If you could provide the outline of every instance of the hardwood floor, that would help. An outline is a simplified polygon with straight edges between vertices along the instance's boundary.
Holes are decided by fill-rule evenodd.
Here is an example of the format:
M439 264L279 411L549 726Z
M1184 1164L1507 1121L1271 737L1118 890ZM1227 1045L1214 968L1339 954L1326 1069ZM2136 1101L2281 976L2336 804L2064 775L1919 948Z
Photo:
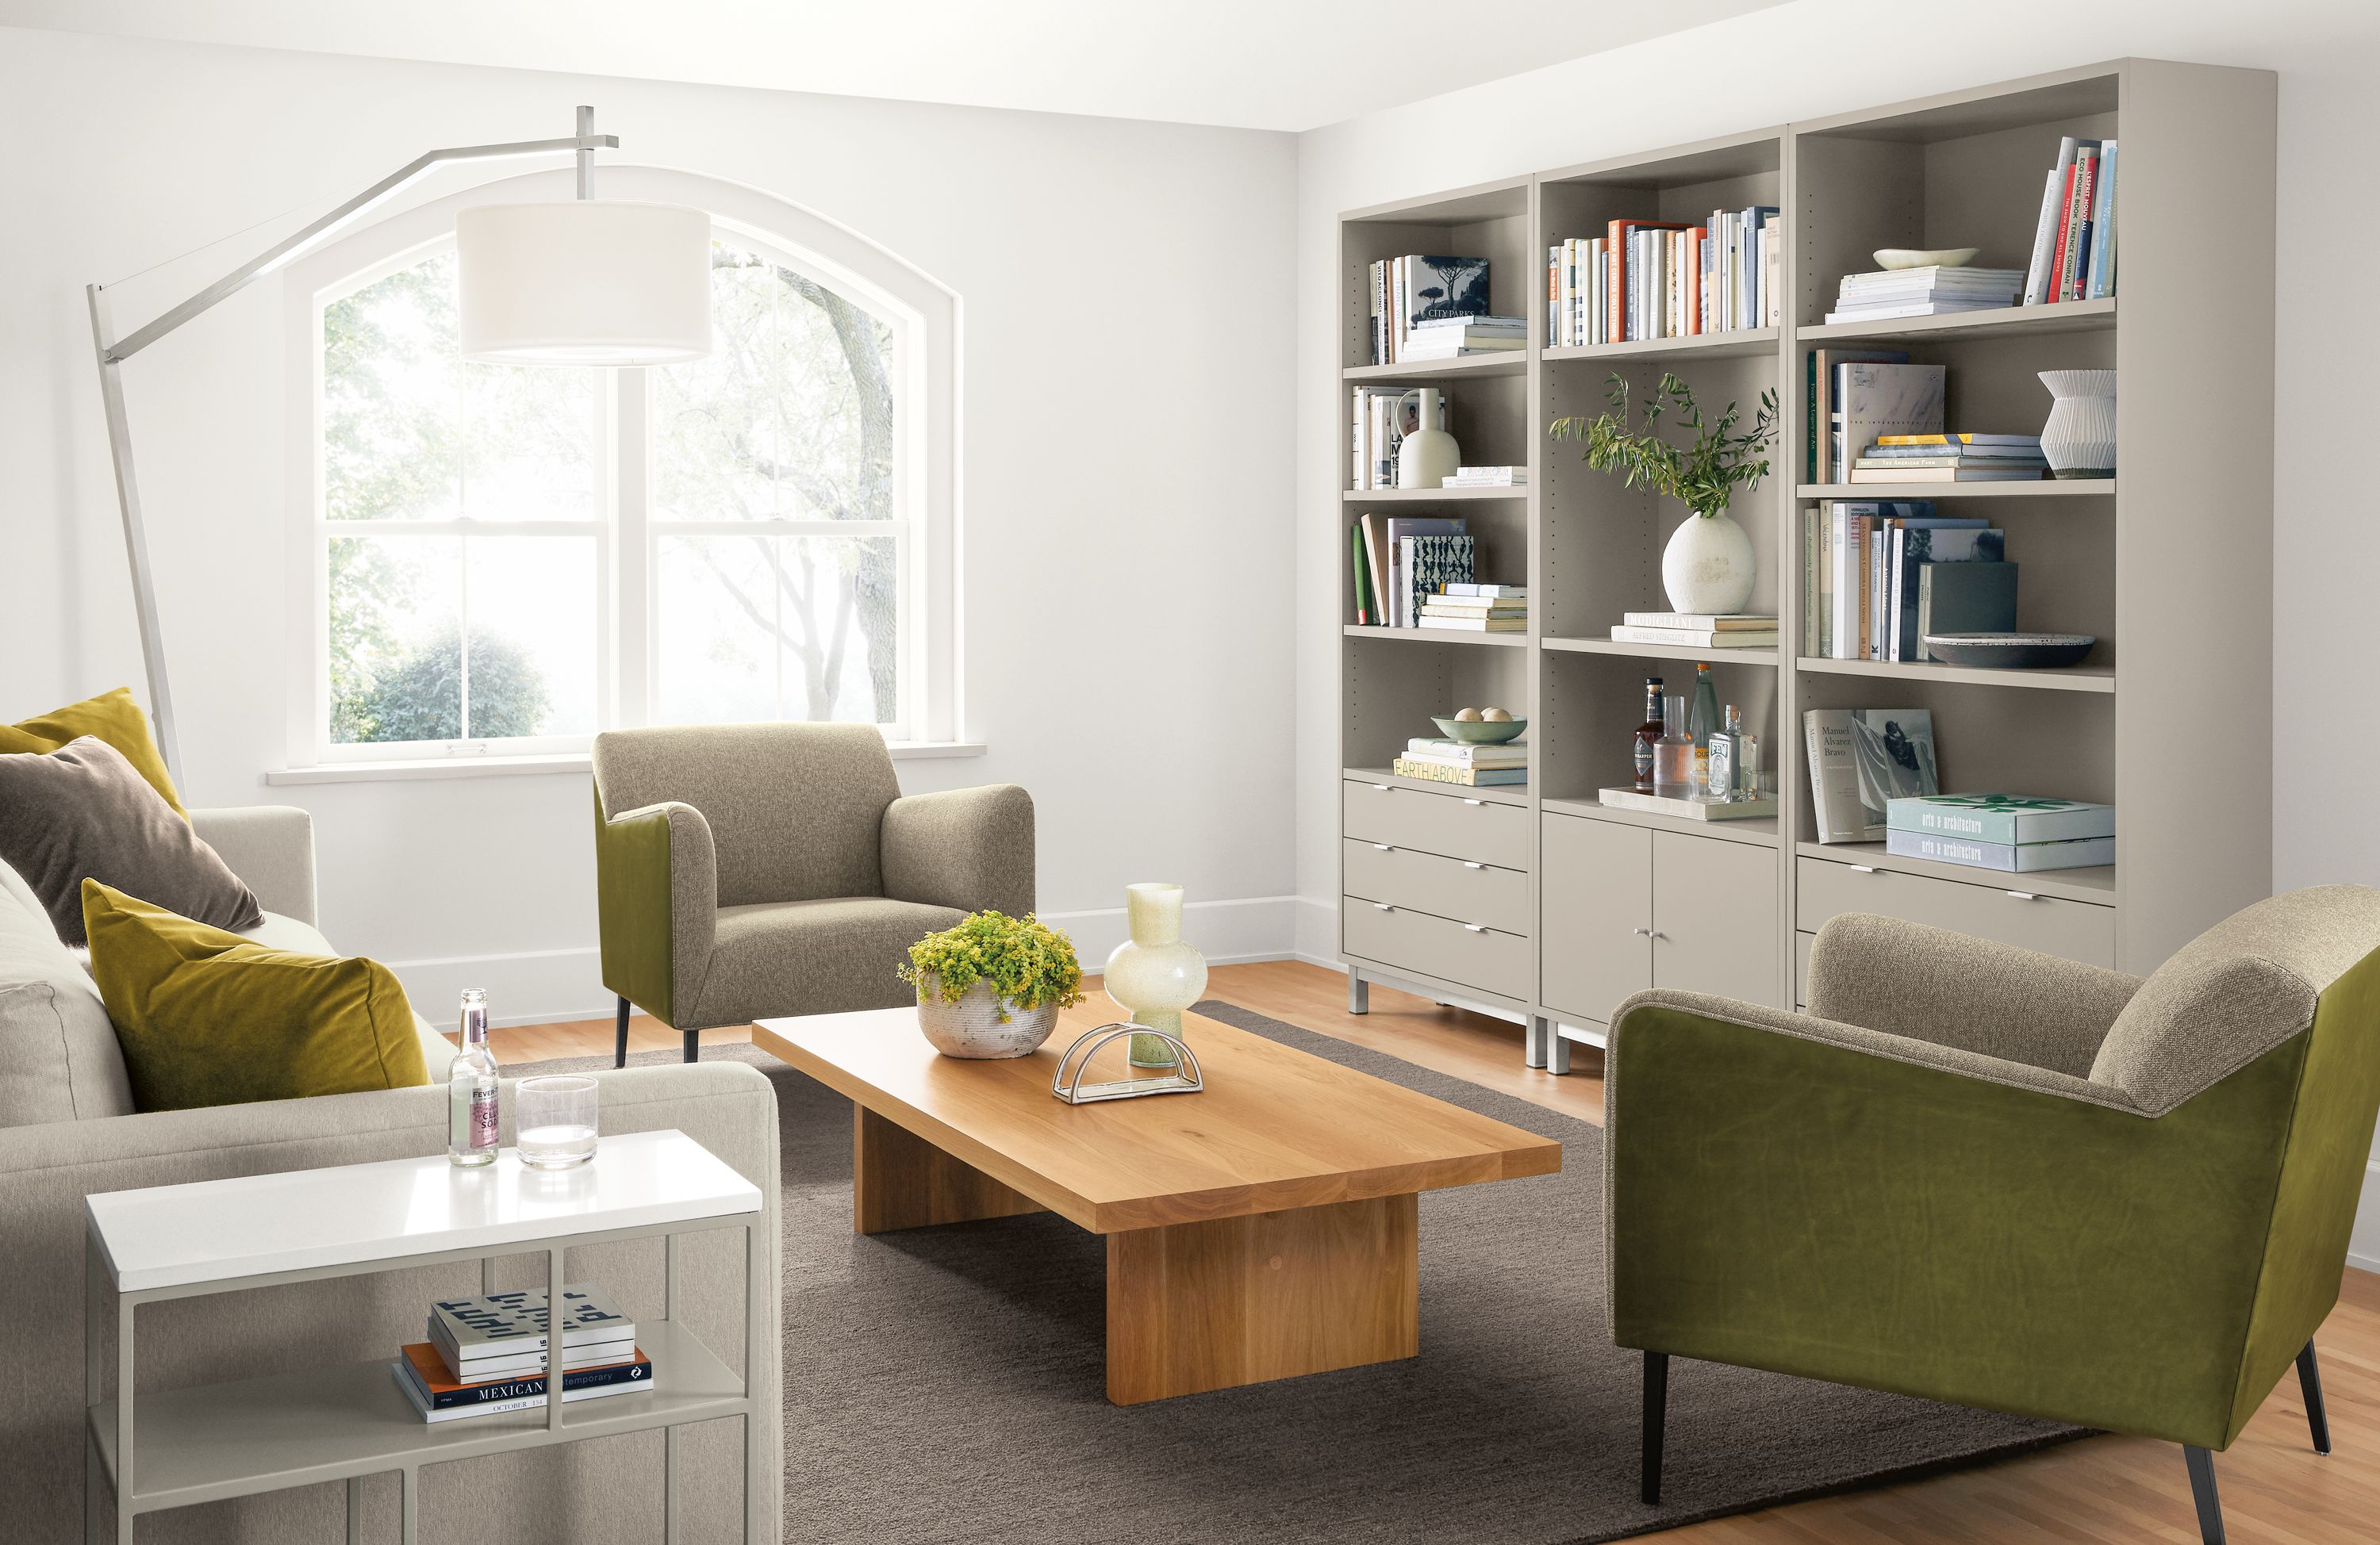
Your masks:
M2170 1443L2106 1436L1989 1466L1690 1526L1658 1537L1680 1545L1978 1545L2042 1540L2103 1545L2146 1540L2191 1545L2199 1539L2180 1451ZM2313 1454L2296 1378L2285 1375L2232 1450L2216 1458L2232 1545L2356 1545L2380 1538L2380 1276L2350 1270L2338 1306L2317 1338L2335 1453L2326 1458ZM1597 1123L1603 1115L1599 1054L1578 1047L1572 1074L1562 1078L1522 1067L1521 1027L1375 985L1368 1016L1347 1015L1343 976L1296 961L1214 967L1208 996ZM505 1065L610 1051L614 1025L605 1020L493 1030L492 1049ZM630 1021L633 1050L676 1048L676 1033L640 1015ZM704 1046L749 1042L748 1030L705 1032Z

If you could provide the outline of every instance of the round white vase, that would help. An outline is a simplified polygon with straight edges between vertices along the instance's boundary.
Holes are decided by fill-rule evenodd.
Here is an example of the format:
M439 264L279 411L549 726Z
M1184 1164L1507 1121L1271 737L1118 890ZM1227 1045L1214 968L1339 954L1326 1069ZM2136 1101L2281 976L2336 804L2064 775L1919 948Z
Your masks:
M2110 369L2079 369L2039 372L2039 379L2053 395L2053 405L2041 435L2041 450L2055 477L2064 479L2112 478L2115 475L2117 448L2117 371Z
M917 1006L919 1028L932 1045L943 1056L965 1059L999 1059L1021 1057L1035 1052L1053 1032L1059 1010L1055 1003L1026 1009L996 996L988 981L978 981L954 999L942 996L939 977L929 975L918 984Z
M1180 939L1184 887L1171 883L1142 883L1127 886L1127 911L1131 937L1111 953L1103 970L1102 989L1134 1021L1178 1037L1182 1034L1181 1014L1205 992L1208 970L1199 952ZM1128 1058L1135 1067L1171 1068L1176 1059L1171 1048L1155 1036L1132 1035Z
M1662 581L1672 610L1679 612L1721 614L1740 612L1751 597L1756 573L1756 561L1749 536L1723 512L1708 516L1690 516L1676 529L1663 551Z

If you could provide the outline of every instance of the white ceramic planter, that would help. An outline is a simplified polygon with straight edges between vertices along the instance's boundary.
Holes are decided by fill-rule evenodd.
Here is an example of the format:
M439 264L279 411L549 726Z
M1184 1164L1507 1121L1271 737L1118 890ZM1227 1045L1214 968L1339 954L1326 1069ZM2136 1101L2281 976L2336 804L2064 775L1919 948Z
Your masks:
M2042 450L2055 478L2111 478L2115 476L2117 451L2117 370L2080 369L2039 372L2039 379L2053 395L2054 403L2041 436Z
M920 984L917 1006L919 1027L929 1043L943 1056L969 1059L997 1059L1026 1056L1038 1049L1053 1032L1059 1010L1054 1003L1027 1010L997 997L988 983L978 981L953 1001L941 997L939 977L929 976Z
M1672 610L1680 613L1740 613L1751 597L1756 572L1755 557L1747 533L1724 512L1708 517L1690 516L1678 527L1665 548L1662 560L1662 580Z

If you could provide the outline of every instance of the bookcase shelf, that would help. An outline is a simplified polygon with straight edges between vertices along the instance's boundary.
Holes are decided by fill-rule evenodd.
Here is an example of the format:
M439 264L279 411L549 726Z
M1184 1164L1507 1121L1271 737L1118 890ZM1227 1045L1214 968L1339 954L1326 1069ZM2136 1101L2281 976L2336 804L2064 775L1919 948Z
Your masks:
M2055 669L1995 669L1956 666L1934 661L1887 661L1803 657L1795 662L1800 670L1815 672L1955 683L2113 694L2118 688L2113 667L2085 665Z
M1526 634L1518 633L1475 633L1458 630L1393 627L1381 625L1342 623L1342 634L1347 637L1408 643L1525 648L1528 642Z
M1511 350L1500 353L1464 356L1448 359L1390 364L1352 366L1342 368L1342 379L1353 382L1405 380L1426 382L1439 379L1520 376L1526 374L1530 365L1526 350Z
M1342 491L1339 534L1368 506L1465 513L1504 582L1527 585L1532 633L1488 637L1348 627L1346 634L1493 647L1342 647L1341 759L1350 777L1391 782L1380 765L1463 703L1527 710L1531 784L1474 791L1481 851L1456 855L1525 870L1536 922L1526 960L1466 979L1478 1005L1530 1020L1532 1056L1565 1065L1562 1035L1592 1042L1613 1002L1652 982L1794 1006L1801 909L1835 863L2081 902L2103 909L2107 926L2069 946L2077 957L2140 974L2271 886L2269 823L2196 821L2211 796L2245 809L2269 799L2276 77L2264 72L2128 58L1572 166L1347 214L1340 221L1342 369L1330 382L1342 416L1354 382L1451 377L1452 426L1467 463L1530 462L1525 489ZM1946 513L1990 515L2022 570L2017 627L2095 634L2090 664L2049 671L1803 658L1803 537L1812 505L1837 501L1938 501ZM1727 650L1613 643L1625 612L1666 610L1661 557L1686 508L1591 470L1550 423L1600 411L1613 368L1642 391L1674 369L1711 415L1777 392L1781 418L1771 478L1732 501L1758 565L1747 612L1777 614L1784 649ZM1876 707L1929 712L1944 791L1998 790L2116 803L2125 838L2121 866L2015 875L1887 855L1881 844L1818 845L1804 730L1810 710ZM2051 405L2040 371L2119 370L2121 479L1829 484L1793 481L1812 452L1811 352L1837 346L1904 350L1913 363L1948 366L1949 428L2001 434L2038 430ZM1783 211L1781 327L1618 344L1548 347L1547 252L1621 221L1680 221L1756 204ZM1828 325L1844 275L1873 270L1876 248L1975 247L1981 267L2026 267L2047 172L2068 137L2119 140L2141 176L2121 182L2122 309L2115 299ZM1623 780L1649 675L1690 692L1697 661L1750 729L1779 787L1777 817L1718 824L1603 808L1595 791ZM1487 258L1495 313L1526 317L1529 346L1511 357L1369 367L1369 261L1421 251ZM1358 978L1447 984L1425 963L1347 951ZM1403 813L1429 827L1443 802L1405 799L1402 790L1450 787L1393 779ZM1923 886L1864 889L1918 916ZM2235 194L2221 222L2207 223L2199 189ZM1469 841L1472 827L1446 827L1428 840ZM2207 274L2223 275L2224 304L2206 302ZM1640 903L1678 923L1619 917Z
M1538 642L1548 650L1652 659L1736 663L1774 667L1779 663L1779 652L1773 648L1737 648L1713 649L1674 645L1651 645L1620 642L1607 638L1545 636Z
M2116 326L2116 297L1944 315L1800 326L1794 330L1794 340L1806 345L1848 342L1930 341L1975 337L2007 337L2109 331Z

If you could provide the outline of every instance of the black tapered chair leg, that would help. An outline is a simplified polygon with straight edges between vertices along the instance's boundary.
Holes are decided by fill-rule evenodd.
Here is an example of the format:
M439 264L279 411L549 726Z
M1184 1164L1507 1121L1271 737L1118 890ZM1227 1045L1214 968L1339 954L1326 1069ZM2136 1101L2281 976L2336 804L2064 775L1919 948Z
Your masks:
M2310 1427L2313 1449L2318 1454L2328 1455L2332 1448L2314 1344L2311 1339L2295 1359Z
M1669 1354L1648 1351L1644 1353L1640 1497L1646 1505L1657 1505L1659 1501L1661 1469L1665 1430Z
M628 1050L628 1024L631 1009L630 1002L624 996L618 996L616 1007L615 1028L615 1068L625 1068Z
M2204 1545L2226 1545L2226 1535L2212 1454L2207 1449L2185 1444L2184 1451Z
M684 1062L690 1064L698 1062L698 1034L695 1031L689 1030L683 1032Z

